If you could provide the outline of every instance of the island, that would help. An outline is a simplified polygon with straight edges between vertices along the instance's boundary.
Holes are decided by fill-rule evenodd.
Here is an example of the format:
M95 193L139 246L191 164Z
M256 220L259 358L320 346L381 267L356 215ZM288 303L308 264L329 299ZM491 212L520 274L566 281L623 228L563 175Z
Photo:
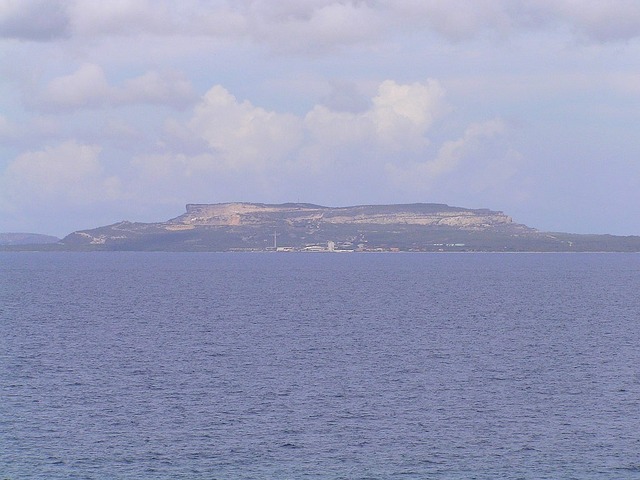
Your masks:
M332 253L365 252L573 252L600 251L640 252L640 236L591 235L545 232L515 222L501 211L456 207L443 204L427 203L330 207L304 203L271 204L238 202L211 204L187 204L185 213L167 221L150 223L124 221L106 226L73 232L56 244L56 249L67 250L184 251L245 252L327 252Z

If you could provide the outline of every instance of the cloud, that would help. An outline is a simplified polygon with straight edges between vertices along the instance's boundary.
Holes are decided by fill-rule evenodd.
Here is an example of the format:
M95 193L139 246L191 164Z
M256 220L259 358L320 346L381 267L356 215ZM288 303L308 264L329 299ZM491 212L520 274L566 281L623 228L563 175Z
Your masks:
M489 33L504 37L530 31L569 30L593 42L627 41L640 36L640 4L635 0L602 1L598 0L459 0L455 2L443 2L439 0L381 0L377 2L362 0L327 0L291 1L245 0L225 1L184 0L180 2L165 0L117 0L106 2L83 0L68 2L33 0L3 0L0 4L0 36L23 40L56 40L70 36L82 38L103 38L112 36L201 37L235 40L244 38L278 51L317 54L356 44L374 44L381 40L410 33L435 34L449 41L460 42Z
M113 92L107 81L102 68L94 64L84 64L77 71L72 74L55 78L46 86L45 90L41 96L41 102L45 105L54 109L62 109L93 108L102 106L109 100Z
M367 108L354 111L334 109L317 104L301 115L274 111L237 98L220 84L210 88L186 117L166 121L162 143L137 149L128 163L112 162L112 172L106 170L101 159L102 149L98 145L71 140L21 154L12 160L0 178L0 206L4 211L35 210L46 204L61 209L75 207L86 213L102 204L121 206L128 202L150 209L158 205L179 205L186 202L237 199L259 201L289 201L293 198L331 198L333 202L373 201L380 192L401 193L405 198L423 194L433 182L464 170L474 156L479 165L489 161L482 144L505 134L505 125L499 120L471 124L457 140L441 141L443 132L437 129L438 122L450 111L443 88L437 80L429 79L422 82L402 83L387 79L380 83L375 94L363 103ZM108 83L99 81L104 77L99 68L89 65L80 74L60 81L56 86L76 83L75 95L67 98L67 105L99 104L107 99L119 98ZM136 138L140 133L128 123L114 118L104 126L104 137ZM95 80L100 94L81 88L88 77ZM137 90L129 83L123 82L117 95ZM490 152L505 156L498 141ZM111 157L118 147L106 148ZM474 186L472 180L466 179L466 187ZM153 77L139 81L154 83ZM434 159L425 161L435 151Z
M278 186L307 185L307 193L315 189L308 183L331 185L362 195L373 189L381 189L423 192L426 179L435 179L458 170L461 164L475 152L482 141L505 134L504 124L497 120L469 125L460 139L442 142L435 158L427 162L422 161L432 150L429 131L450 110L445 100L445 91L437 81L431 79L420 83L402 84L389 79L381 83L365 110L357 112L334 110L324 105L315 105L304 116L270 111L238 99L219 84L211 88L193 110L191 118L183 123L175 120L167 123L167 148L180 147L172 152L140 155L132 162L141 182L169 198L182 188L195 195L205 191L232 191L231 196L236 198L239 192L253 191L258 197L278 195ZM242 186L230 189L231 184Z
M136 155L131 164L137 180L136 190L152 191L161 203L179 197L189 201L189 197L207 198L213 191L234 198L252 196L256 199L281 195L286 191L296 191L296 196L305 193L291 185L304 185L308 194L310 178L315 178L314 185L325 182L350 185L349 191L362 191L374 185L384 184L382 159L408 155L419 157L429 145L428 132L435 122L448 111L444 90L436 80L428 80L422 83L402 84L388 79L380 84L376 94L366 102L368 108L359 112L333 110L324 105L316 105L303 115L271 111L237 98L221 85L213 86L194 108L191 116L187 121L170 120L165 125L165 151Z
M230 168L248 167L253 168L265 168L270 164L285 159L300 144L302 133L300 120L292 114L282 114L256 107L247 101L240 102L222 86L214 86L204 96L202 100L196 107L188 126L191 131L207 142L208 146L220 161Z
M425 84L417 83L402 85L388 79L379 85L377 95L371 99L371 105L367 110L355 113L333 110L323 105L317 105L305 116L304 123L309 133L319 144L330 147L358 143L374 144L389 149L414 149L423 147L428 143L425 134L436 118L444 113L447 109L444 99L444 90L436 80L428 80Z
M98 108L137 104L153 104L166 105L181 108L195 100L195 93L190 82L180 74L169 72L161 74L153 71L145 73L141 76L129 79L119 86L110 85L102 68L97 64L85 63L71 74L54 78L45 87L33 102L37 106L46 110L57 111Z
M390 80L380 83L377 94L370 100L368 109L360 112L336 111L324 105L316 105L303 116L265 110L245 100L239 101L221 85L213 86L196 106L191 119L184 126L175 121L167 124L167 131L175 136L178 144L206 142L209 159L217 164L214 168L259 170L289 168L296 168L301 165L310 166L314 163L331 164L337 155L355 150L382 151L417 151L429 144L426 133L436 119L447 111L443 89L437 81L429 80L424 83L402 84Z
M435 118L441 115L446 109L443 101L444 91L438 82L430 79L426 84L415 83L408 85L400 85L393 81L387 80L380 85L377 96L373 98L373 107L370 114L374 119L377 135L384 143L391 144L396 148L415 139L421 139L433 123Z
M470 125L460 139L447 141L443 143L434 159L420 162L414 162L408 166L400 166L393 163L387 163L386 169L396 184L426 190L430 189L434 181L456 170L462 162L473 156L479 148L479 142L485 139L489 139L505 132L505 125L501 120L495 119L489 121Z
M451 41L460 41L475 37L486 31L496 31L504 34L509 31L514 20L513 16L508 7L509 2L480 0L459 0L455 2L444 2L437 0L383 0L384 9L388 11L390 23L396 31L406 28L413 31L426 29L434 32Z
M640 36L640 3L634 0L620 0L605 2L597 0L528 0L513 8L513 16L520 19L520 24L527 24L531 27L541 28L551 26L566 25L580 35L593 41L603 42L631 40Z
M640 4L634 0L617 0L605 2L598 0L461 0L454 2L442 2L438 0L383 0L382 8L389 8L390 18L395 21L395 29L408 25L414 30L423 28L426 24L429 30L436 32L448 40L457 41L473 38L487 32L497 33L502 37L530 31L546 31L560 28L568 29L594 42L628 40L640 37Z
M291 51L324 51L334 47L353 44L378 37L384 30L384 19L376 9L370 7L369 2L357 1L338 2L334 1L288 2L278 2L278 7L274 8L273 2L258 0L259 1L240 2L240 10L248 20L247 24L251 26L251 30L245 33L260 42L265 42L280 50ZM295 42L290 41L295 38Z
M71 33L70 28L70 21L65 3L52 0L1 0L0 5L0 38L9 38L21 40L46 41L68 37Z
M105 174L99 159L101 148L94 145L82 145L71 140L55 146L47 147L42 150L23 153L11 162L1 177L1 182L3 186L2 203L13 211L23 208L42 208L51 203L62 205L78 205L114 199L120 196L120 186L117 178Z

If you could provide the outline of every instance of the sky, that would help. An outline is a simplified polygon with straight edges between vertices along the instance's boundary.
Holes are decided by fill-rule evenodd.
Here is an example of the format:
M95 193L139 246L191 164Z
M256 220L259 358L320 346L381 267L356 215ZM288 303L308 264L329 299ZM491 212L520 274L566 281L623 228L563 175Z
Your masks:
M517 222L545 231L640 235L640 3L636 0L229 0L109 0L0 0L0 232L33 232L59 236L120 221L162 221L181 215L186 203L259 202L267 203L306 202L329 206L425 202L504 211Z

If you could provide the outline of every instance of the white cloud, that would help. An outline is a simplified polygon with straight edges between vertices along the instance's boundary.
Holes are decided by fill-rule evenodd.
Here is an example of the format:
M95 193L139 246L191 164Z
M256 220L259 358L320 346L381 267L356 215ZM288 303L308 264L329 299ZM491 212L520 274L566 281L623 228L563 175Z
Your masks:
M98 107L103 105L113 95L113 90L108 84L105 74L100 66L93 64L83 64L78 70L71 74L55 78L47 85L42 95L41 101L46 105L54 108L69 109Z
M423 194L430 183L460 170L479 151L478 144L504 134L504 124L498 120L470 125L459 139L441 143L433 160L424 161L433 149L431 132L436 124L449 110L442 86L435 80L403 84L389 79L381 83L363 111L337 111L322 105L315 105L305 114L296 115L269 110L237 98L221 85L213 86L193 108L189 118L166 121L162 145L139 149L127 165L112 166L113 172L106 171L100 158L100 146L71 141L18 155L1 176L0 204L5 211L16 211L26 205L33 211L40 205L81 206L87 211L100 204L122 205L127 199L138 205L178 205L186 202L236 199L262 201L275 198L290 202L291 196L328 195L335 190L334 199L365 201L367 196L380 191ZM104 127L104 136L122 137L128 154L127 138L138 138L139 132L133 125L114 116ZM76 105L82 100L95 103L99 101L80 87L82 78L103 78L101 71L88 66L82 74L65 81L78 83L77 97L69 97L68 103ZM105 82L102 89L107 99L117 98L112 88ZM124 81L120 91L134 92L138 88ZM139 81L154 84L154 77ZM487 162L481 154L479 162Z
M375 120L377 134L383 141L396 147L413 143L417 140L421 142L426 132L431 126L435 118L442 114L446 108L443 101L444 91L437 81L430 80L425 84L400 85L389 80L380 85L377 96L373 100L373 109L371 114Z
M202 100L195 108L193 117L188 124L189 129L205 140L218 159L230 168L265 168L275 162L281 161L297 148L301 141L302 132L299 118L290 114L282 114L256 107L247 101L240 102L224 88L220 86L214 86L204 96Z
M496 119L489 121L470 125L462 137L456 140L447 141L443 143L434 159L420 162L415 162L408 166L400 166L389 162L385 167L395 183L413 188L428 190L432 187L434 181L456 170L462 162L473 156L477 149L479 141L503 134L505 130L505 125L501 120Z
M380 85L376 96L372 99L370 108L358 113L335 111L321 105L315 106L305 117L305 126L316 142L329 147L365 142L369 146L374 145L391 149L412 149L425 147L428 141L425 135L435 119L448 110L444 100L444 91L436 80L428 80L425 84L417 83L404 86L388 79Z
M179 145L184 149L156 154L140 155L132 162L141 184L169 199L179 189L189 189L193 195L205 190L229 190L228 179L245 186L237 189L271 193L277 185L308 184L310 177L322 182L350 185L351 190L363 192L372 187L422 192L426 180L438 178L459 168L461 163L475 152L481 140L504 134L504 124L498 120L470 125L459 140L443 142L435 159L427 162L421 160L431 151L429 131L440 118L449 111L444 90L436 80L428 80L422 83L402 84L388 79L380 84L367 109L359 112L335 111L323 105L316 105L307 113L301 116L264 110L248 101L240 101L220 85L212 87L194 109L191 119L184 123L175 120L167 123L166 128L169 147ZM391 179L385 178L384 172L391 173Z
M245 197L250 191L258 199L268 192L272 196L282 185L307 184L312 175L317 174L327 182L339 175L342 182L358 184L364 177L362 171L381 172L380 159L396 155L422 156L429 143L428 132L436 120L448 111L443 89L436 80L428 80L423 83L402 84L389 80L380 84L376 95L368 102L369 108L361 112L335 111L317 104L304 116L275 112L254 105L246 100L239 100L220 85L213 86L194 108L191 118L184 122L172 120L165 123L166 151L137 155L131 163L135 176L136 190L152 192L157 201L164 202L181 197L189 201L190 196L206 198L205 192L229 192L234 197ZM358 189L367 188L365 181ZM375 183L384 182L381 176Z
M162 74L152 71L137 77L126 80L121 86L111 86L108 81L102 68L98 64L84 63L72 74L54 78L46 86L43 91L35 100L36 105L49 110L71 110L135 104L162 104L177 107L183 107L195 99L193 88L190 82L180 74L170 72Z
M58 145L21 154L10 163L1 178L3 187L2 203L14 210L26 207L35 207L47 205L52 202L62 205L89 203L117 198L120 194L119 180L106 175L99 160L100 147L93 145L82 145L70 140Z
M166 123L167 133L174 136L176 143L185 147L204 141L208 147L205 153L213 171L222 169L255 171L326 166L332 164L338 155L344 159L345 153L391 151L401 152L420 151L429 144L426 133L436 119L447 111L443 89L436 80L429 80L424 83L400 84L390 80L381 83L367 110L360 112L335 111L323 105L316 105L304 116L268 111L247 101L240 101L220 85L212 87L194 109L192 118L184 125L175 121ZM197 164L203 165L202 158ZM177 162L184 166L184 161Z

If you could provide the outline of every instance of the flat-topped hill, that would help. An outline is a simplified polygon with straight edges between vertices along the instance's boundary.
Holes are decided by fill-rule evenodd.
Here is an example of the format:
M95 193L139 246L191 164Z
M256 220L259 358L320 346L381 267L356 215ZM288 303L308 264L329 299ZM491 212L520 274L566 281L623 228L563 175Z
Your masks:
M515 222L502 212L485 209L473 209L430 203L328 207L304 203L271 204L238 202L214 204L187 204L185 213L168 221L152 223L137 223L126 221L107 226L74 232L60 241L61 248L76 250L155 250L178 251L329 251L335 252L358 251L640 251L640 237L620 237L608 235L581 235L561 233L546 233Z
M344 207L327 207L310 204L291 203L275 205L252 203L225 203L221 204L187 204L186 213L167 222L178 225L207 226L254 226L271 224L276 227L281 223L291 226L330 224L355 224L456 226L465 229L486 229L492 226L512 223L512 219L502 213L484 209L474 210L440 204L367 205Z

